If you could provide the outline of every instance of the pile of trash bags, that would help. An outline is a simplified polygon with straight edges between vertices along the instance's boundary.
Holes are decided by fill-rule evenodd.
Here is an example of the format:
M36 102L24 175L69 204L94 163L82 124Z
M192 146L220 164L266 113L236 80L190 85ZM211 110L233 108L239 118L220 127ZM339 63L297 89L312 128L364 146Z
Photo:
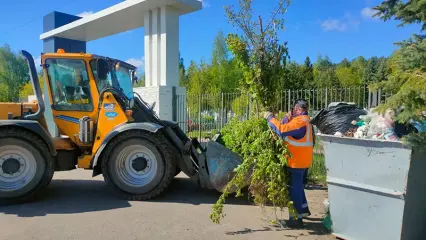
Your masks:
M356 120L362 115L366 115L368 112L365 110L359 108L354 104L340 102L338 103L331 103L328 107L321 110L311 119L311 123L316 126L319 131L324 134L333 135L337 132L345 132L354 127L352 124L352 121Z
M402 124L393 120L396 114L394 110L389 109L383 114L378 114L372 109L369 111L362 109L351 103L337 102L339 103L331 103L327 108L323 109L319 112L311 119L311 123L317 128L317 132L323 134L358 138L381 139L392 141L399 141L400 138L410 133L415 133L425 131L426 127L426 123L420 123L411 121L407 124Z

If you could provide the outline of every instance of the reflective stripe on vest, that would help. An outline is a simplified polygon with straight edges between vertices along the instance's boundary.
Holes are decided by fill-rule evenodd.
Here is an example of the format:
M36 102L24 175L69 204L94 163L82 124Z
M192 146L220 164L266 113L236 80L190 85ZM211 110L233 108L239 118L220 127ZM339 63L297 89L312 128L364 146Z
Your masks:
M302 142L299 142L291 140L287 137L285 137L285 140L288 144L299 147L312 146L313 146L313 141L311 139L311 127L309 125L309 120L305 119L303 119L306 123L306 135L307 133L306 141Z

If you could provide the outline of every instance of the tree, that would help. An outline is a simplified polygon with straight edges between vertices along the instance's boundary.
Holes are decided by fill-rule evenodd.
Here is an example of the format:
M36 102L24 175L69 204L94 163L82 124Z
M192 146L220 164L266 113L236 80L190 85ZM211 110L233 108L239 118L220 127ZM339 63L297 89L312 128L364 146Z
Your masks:
M229 52L224 34L220 29L219 31L216 35L214 40L212 54L212 64L215 65L224 65L228 60L228 52Z
M347 67L339 65L336 69L336 75L339 81L341 87L349 87L358 86L361 84L361 80L358 75L356 71L356 70L349 66L350 67Z
M207 62L202 59L199 65L192 61L185 76L188 97L189 101L187 103L191 110L191 114L198 114L201 100L201 105L202 109L217 110L222 107L230 110L232 101L236 96L232 95L228 96L227 101L218 101L221 93L238 90L239 80L241 77L241 73L234 59L229 60L229 50L223 33L219 31L215 38L212 50L211 58L211 62ZM199 97L203 95L201 99Z
M298 65L295 61L290 61L286 66L286 73L288 81L285 82L284 88L293 90L300 89L304 88L305 83L304 72L303 66Z
M25 59L12 51L9 45L5 45L4 47L0 47L0 84L3 84L2 90L6 91L7 94L3 93L3 97L2 101L8 101L12 102L19 101L19 93L21 89L30 79L28 73L28 67Z
M181 56L179 51L179 85L183 87L187 87L187 80L185 70L184 64L184 60Z
M277 110L279 93L278 89L286 84L287 80L286 64L288 57L287 43L279 43L277 36L277 29L283 29L283 20L280 16L285 13L290 1L279 1L278 6L272 13L272 18L264 24L262 17L258 16L256 20L252 19L252 0L239 0L240 9L236 11L230 6L225 7L229 21L235 26L242 30L242 34L229 34L226 40L230 50L234 56L242 73L241 87L247 92L251 94L256 103L258 113L260 108L271 110ZM275 139L265 120L261 118L251 118L247 121L233 120L224 131L225 144L233 151L239 154L245 160L234 171L235 175L225 187L218 201L213 206L213 211L210 217L217 224L223 216L223 206L225 199L234 187L237 192L237 196L241 195L241 191L249 181L249 190L257 205L263 206L269 202L274 205L274 210L288 208L294 215L294 207L289 199L287 187L286 174L283 170L286 163L285 154L287 150L281 139Z
M381 87L388 91L396 93L389 98L387 102L381 105L378 110L383 111L389 108L398 109L403 105L404 111L396 117L402 122L406 122L413 119L423 122L426 120L426 35L420 35L414 34L412 38L398 43L399 48L392 56L389 63L390 73L387 81L382 81L374 87ZM426 31L426 17L425 13L426 5L426 1L415 1L389 0L374 8L378 11L375 15L386 21L393 18L402 22L398 26L403 26L407 24L418 23L422 25L421 32ZM410 134L405 141L411 145L419 146L424 148L426 145L426 133Z
M335 67L334 65L328 57L328 56L323 57L319 55L314 67L313 71L315 84L317 88L330 87L338 87L339 85L339 81L337 76L335 72Z
M350 63L347 58L344 58L339 64L339 66L346 67L346 68L350 67Z
M365 69L367 64L367 60L362 56L360 56L358 57L350 63L351 68L353 69L356 74L356 80L353 81L356 82L360 84L362 83L364 76Z
M229 61L229 52L225 37L222 31L219 31L216 36L214 40L212 52L212 61L210 69L210 77L211 89L208 89L210 93L218 94L222 92L228 92L237 89L239 84L238 82L241 75L234 61Z
M190 112L190 116L195 116L199 114L200 103L200 99L201 95L206 93L208 88L210 88L210 84L208 80L208 74L207 72L208 66L202 59L199 67L194 61L191 61L189 66L187 70L187 77L188 81L187 90L187 106Z
M363 82L368 84L373 83L377 83L381 81L383 81L387 79L387 65L386 58L371 57L367 62L366 66L364 71Z
M377 70L378 65L378 61L377 57L371 57L367 62L367 63L364 74L363 81L364 83L368 83L377 82L375 81L375 77Z
M422 25L422 30L426 30L426 13L425 15L426 7L426 1L418 0L407 1L397 0L389 0L383 1L380 5L373 8L378 12L373 16L378 16L385 21L389 20L393 18L396 20L400 20L402 22L398 25L402 27L407 24L418 23Z
M27 98L30 95L35 95L31 80L29 82L24 85L23 86L20 91L19 95L21 99ZM44 80L42 72L41 75L39 72L38 76L38 80L42 91L44 90Z
M380 82L388 80L387 79L388 73L387 58L386 58L383 57L378 59L378 64L377 71L375 75L375 78L376 82Z
M362 77L365 63L364 58L360 57L358 57L358 58L351 62L350 62L345 58L338 64L335 71L336 71L336 75L339 81L340 86L344 87L348 87L359 86L362 84Z
M314 81L313 66L309 57L306 57L302 70L303 72L304 86L302 87L309 89L313 88L314 86Z
M138 76L138 81L139 82L135 83L133 87L135 88L140 87L145 87L145 74L143 73Z
M275 108L274 103L276 103L279 95L276 90L285 84L285 67L288 56L287 42L280 43L277 38L277 29L283 29L283 17L291 1L280 0L277 7L272 13L271 19L265 24L261 16L254 20L251 6L252 0L239 0L240 9L237 11L231 6L226 6L225 9L229 20L233 25L238 27L242 32L242 34L229 34L227 38L227 42L230 49L243 73L243 78L240 85L244 89L251 94L256 102L261 104L262 107L269 108Z
M426 119L422 112L426 111L426 68L424 64L426 61L426 37L414 36L415 37L399 44L400 48L394 54L390 60L390 74L387 81L382 81L377 84L371 86L375 88L381 87L386 92L396 93L390 97L386 103L380 106L379 110L383 111L389 108L398 109L404 107L404 112L397 117L401 122L406 122L411 119L416 119L422 121Z

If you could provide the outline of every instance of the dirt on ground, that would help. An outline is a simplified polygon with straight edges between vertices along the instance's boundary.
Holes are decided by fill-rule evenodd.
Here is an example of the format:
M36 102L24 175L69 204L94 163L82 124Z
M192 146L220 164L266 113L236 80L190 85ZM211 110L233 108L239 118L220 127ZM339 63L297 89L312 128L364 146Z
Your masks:
M18 239L22 240L31 239L93 239L105 240L130 239L197 239L201 240L220 239L257 239L261 240L290 239L336 239L321 225L324 214L323 200L328 196L326 190L322 188L313 188L307 191L307 196L312 214L306 221L304 230L296 230L275 228L264 219L265 215L259 207L254 206L244 197L236 199L230 198L225 206L224 210L227 215L220 224L213 224L209 218L212 206L220 195L218 192L202 189L182 174L175 179L167 192L161 197L148 202L127 201L105 184L101 176L91 178L91 171L77 170L69 172L57 172L45 195L36 202L20 205L4 206L0 207L0 239ZM285 219L289 216L285 213L281 216Z

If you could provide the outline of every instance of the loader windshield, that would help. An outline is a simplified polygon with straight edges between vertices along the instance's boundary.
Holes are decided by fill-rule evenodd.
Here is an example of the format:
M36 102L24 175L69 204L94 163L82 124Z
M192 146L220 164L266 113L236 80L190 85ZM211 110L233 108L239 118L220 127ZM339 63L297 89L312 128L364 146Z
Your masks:
M92 59L90 63L93 73L96 79L97 86L99 91L100 92L107 87L112 87L120 91L129 99L133 98L133 77L134 67L125 63L116 60L108 59L108 65L107 74L103 76L99 76L97 70L97 59Z
M115 71L113 71L117 80L120 89L128 98L129 99L133 98L132 74L132 70L125 67L121 65L118 61L115 66Z

